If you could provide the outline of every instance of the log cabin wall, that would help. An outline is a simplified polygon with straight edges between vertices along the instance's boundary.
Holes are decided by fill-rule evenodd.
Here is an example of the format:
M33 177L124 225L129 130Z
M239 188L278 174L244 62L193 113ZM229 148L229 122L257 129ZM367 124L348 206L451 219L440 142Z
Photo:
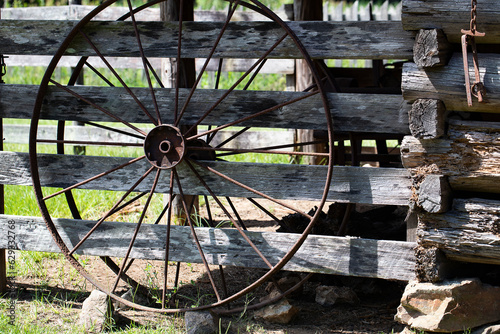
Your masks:
M436 282L451 276L472 274L466 268L479 268L474 264L500 265L500 203L499 199L500 161L500 110L497 102L500 97L499 76L500 72L499 25L500 2L491 0L481 0L477 2L476 15L477 32L485 32L485 37L476 37L480 77L485 87L484 101L480 103L474 95L470 106L467 100L463 55L461 43L462 30L470 30L471 6L470 1L442 0L436 1L404 0L402 10L402 22L404 30L417 32L414 49L414 61L403 66L402 88L403 98L412 105L409 115L409 125L412 135L405 137L401 146L403 164L412 174L414 195L412 205L418 213L417 277L422 281ZM476 81L470 44L468 48L468 69L471 85Z

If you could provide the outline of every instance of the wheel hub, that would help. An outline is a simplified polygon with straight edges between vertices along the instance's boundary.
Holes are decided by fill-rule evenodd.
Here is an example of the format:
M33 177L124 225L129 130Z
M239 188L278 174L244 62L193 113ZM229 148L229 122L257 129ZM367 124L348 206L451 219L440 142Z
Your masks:
M181 162L186 152L186 148L184 139L179 129L170 125L159 125L150 131L146 137L144 143L144 149L146 157L151 164L156 167L162 169L168 169L172 168Z

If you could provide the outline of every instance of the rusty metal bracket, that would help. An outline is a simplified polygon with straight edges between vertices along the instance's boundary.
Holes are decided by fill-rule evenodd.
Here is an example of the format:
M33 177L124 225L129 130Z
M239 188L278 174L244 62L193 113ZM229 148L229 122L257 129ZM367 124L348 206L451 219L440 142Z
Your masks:
M486 33L478 32L476 28L476 14L477 0L471 0L471 11L470 30L461 29L462 35L461 39L463 60L466 92L468 106L472 106L472 94L478 99L478 102L484 102L485 88L481 80L480 75L475 37L484 37ZM470 81L468 61L468 45L470 45L472 50L474 71L475 73L475 79L473 84L471 85Z

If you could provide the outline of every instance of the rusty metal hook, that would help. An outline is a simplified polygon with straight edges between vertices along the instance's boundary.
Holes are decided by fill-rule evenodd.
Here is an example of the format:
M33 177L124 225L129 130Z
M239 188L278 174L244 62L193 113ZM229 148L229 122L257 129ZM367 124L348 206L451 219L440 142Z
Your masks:
M462 50L464 69L465 82L468 106L472 106L472 94L478 99L478 102L484 102L485 89L484 85L481 81L479 68L477 51L475 37L482 37L486 34L477 31L476 19L477 15L476 14L477 0L471 0L471 11L470 30L461 29L461 33L463 34L461 38ZM471 46L473 57L473 63L475 75L475 79L473 84L470 83L468 60L468 45Z

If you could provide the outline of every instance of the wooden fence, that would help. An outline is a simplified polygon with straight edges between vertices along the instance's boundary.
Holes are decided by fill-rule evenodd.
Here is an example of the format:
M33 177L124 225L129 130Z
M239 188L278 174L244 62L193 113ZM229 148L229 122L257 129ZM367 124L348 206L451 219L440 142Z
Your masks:
M415 278L414 242L364 239L356 237L343 237L310 235L305 244L284 268L290 270L393 279L406 281ZM358 59L379 60L411 58L415 32L402 31L400 22L392 21L325 21L312 23L290 22L290 26L302 41L312 57L318 59ZM328 93L335 131L341 133L384 135L402 136L409 133L407 113L410 107L400 94L374 90L372 92ZM351 166L334 166L332 185L328 197L329 202L357 203L406 206L412 194L412 184L407 171L402 168L363 168ZM55 41L62 40L73 26L71 21L38 20L27 22L20 19L0 20L1 54L17 56L52 56L57 48ZM225 170L229 174L237 172L240 178L246 178L245 173L262 175L262 184L273 184L291 175L297 175L296 181L282 188L273 190L281 192L275 196L292 199L320 199L321 181L316 178L322 166L289 165L285 174L283 167L258 170L243 165L237 170ZM50 237L41 218L1 215L0 230L5 236L10 222L16 224L16 250L59 251ZM0 118L30 119L38 86L5 84L0 86ZM319 101L312 100L311 104L287 109L286 114L272 115L262 124L255 122L252 126L280 127L325 130L324 118L316 112ZM67 175L67 164L98 165L104 168L117 162L107 157L62 156L41 180L43 185L60 187L82 179L85 175ZM0 165L0 183L12 185L28 185L32 184L27 153L1 152ZM54 94L52 99L45 101L55 113L43 116L53 120L100 121L102 116L92 108L79 106L79 112L68 119L67 111L73 108L66 94ZM140 29L153 29L155 33L145 47L147 53L155 57L176 57L174 50L161 44L174 36L172 31L154 22L142 24ZM253 232L253 238L267 245L264 252L270 254L281 253L297 236L281 233L265 233ZM156 259L162 256L149 250L160 249L161 232L152 227L150 234L144 234L145 248L131 255ZM177 249L172 258L192 262L200 261L192 255L194 250L183 238L189 238L189 233L180 228L177 244L182 244L189 248ZM244 91L242 96L249 101L280 101L282 92L259 92ZM251 257L243 260L230 250L224 255L225 265L261 266L261 260ZM202 33L186 37L193 48L188 50L190 57L206 57L209 50L197 41L203 38ZM259 37L263 40L276 38L274 29L267 22L254 22L255 30L266 32ZM223 57L240 59L248 57L248 53L239 46L229 44ZM110 245L110 254L103 254L101 248L89 245L78 250L84 254L99 255L114 255L120 245ZM66 220L57 220L56 224L70 233L81 233L71 228L78 226L85 230L89 224L83 221L76 224ZM116 23L124 33L119 48L132 44L135 40L128 38L131 26L126 23ZM219 190L226 196L242 196L242 190L226 184ZM105 99L113 99L112 89L94 88L93 95ZM213 22L185 22L185 26L196 25L196 30L210 31ZM292 59L298 56L293 49L283 49L274 56ZM103 188L123 189L125 183L102 183ZM109 31L106 22L95 22L91 24L103 32ZM105 48L108 57L118 55L111 43ZM160 94L166 94L158 100L169 105L169 92L166 88ZM118 236L129 227L121 223L114 232ZM82 46L75 54L84 55L92 51ZM7 240L1 238L0 248L8 248ZM95 238L105 240L108 234L96 234ZM230 239L238 245L237 235L229 235ZM199 99L205 101L214 98L208 95ZM124 100L122 110L126 111L128 101ZM301 93L287 92L289 98ZM45 38L50 30L50 42ZM221 257L215 256L209 261L215 261ZM359 68L358 78L364 76Z

